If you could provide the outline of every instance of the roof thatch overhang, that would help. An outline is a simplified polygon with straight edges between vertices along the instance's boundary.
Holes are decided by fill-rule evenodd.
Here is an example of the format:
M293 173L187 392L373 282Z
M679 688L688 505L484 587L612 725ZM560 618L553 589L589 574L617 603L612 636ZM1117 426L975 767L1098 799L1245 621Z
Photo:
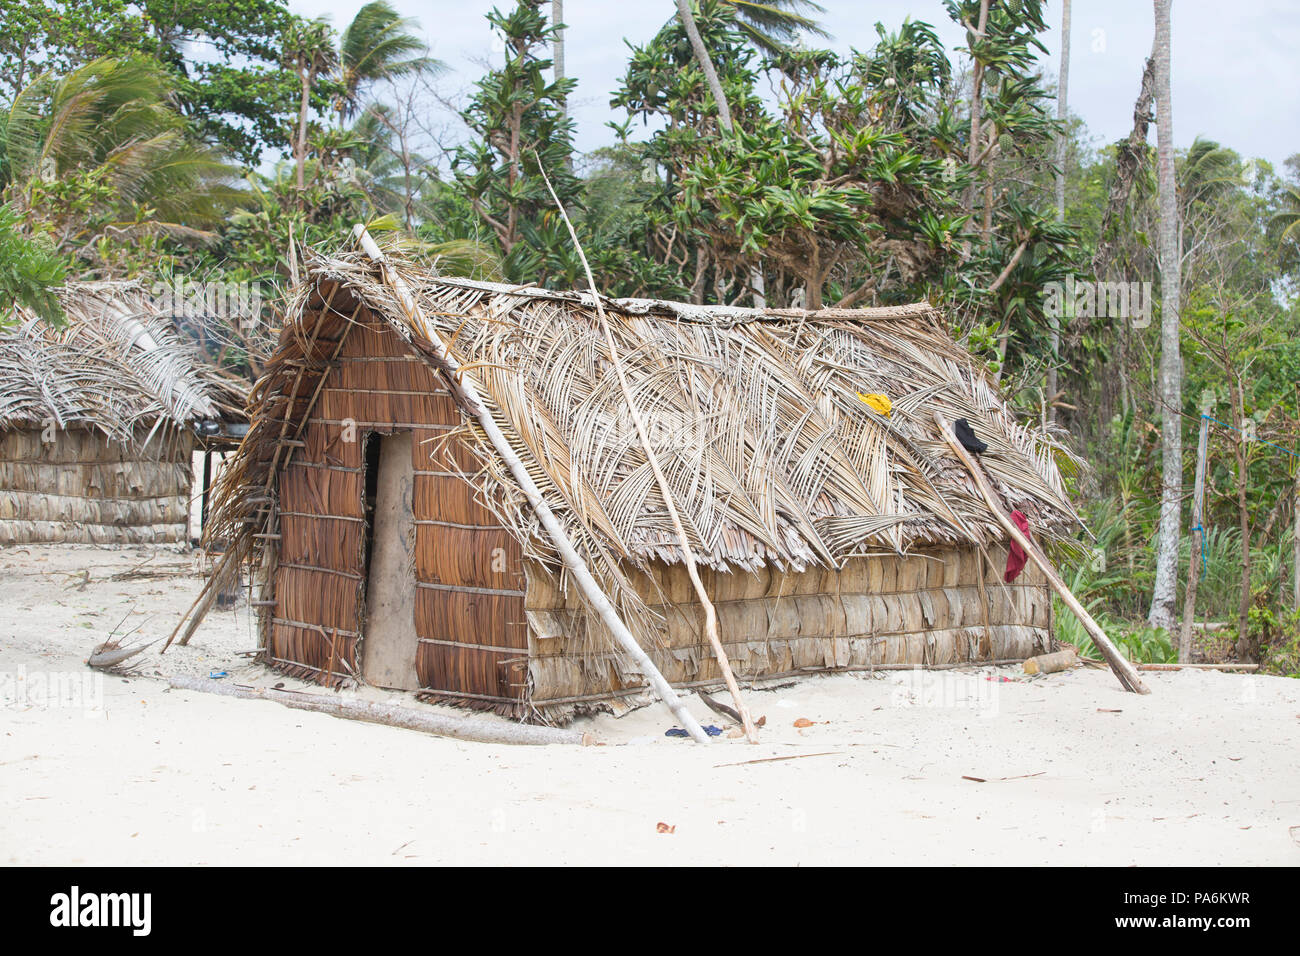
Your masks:
M89 428L117 441L130 442L140 426L194 428L201 437L219 437L242 419L248 389L242 381L203 362L198 353L176 330L171 314L158 306L139 281L122 280L70 284L58 291L67 322L58 328L20 308L10 317L13 326L0 335L0 429L24 427Z
M1008 506L1026 513L1039 536L1064 536L1079 527L1059 470L1079 463L1053 436L1020 422L980 363L954 341L941 315L927 304L858 310L758 310L645 300L605 301L626 374L700 561L717 569L839 567L850 556L984 544L1004 537L991 512L936 429L933 412L967 420L989 447L982 462ZM389 265L416 296L421 312L463 373L473 377L492 414L581 548L608 561L680 561L675 533L615 377L591 295L445 278L396 260ZM328 370L328 352L359 305L382 317L429 365L451 374L370 261L357 256L318 258L290 305L279 346L251 397L251 431L221 493L216 527L232 534L252 526L252 510L262 505L277 442L293 433L302 398L285 417L284 401L298 375L296 395L310 396ZM461 434L478 452L481 469L466 476L536 557L550 553L523 495L468 415ZM859 393L884 393L893 404L887 417L863 402Z

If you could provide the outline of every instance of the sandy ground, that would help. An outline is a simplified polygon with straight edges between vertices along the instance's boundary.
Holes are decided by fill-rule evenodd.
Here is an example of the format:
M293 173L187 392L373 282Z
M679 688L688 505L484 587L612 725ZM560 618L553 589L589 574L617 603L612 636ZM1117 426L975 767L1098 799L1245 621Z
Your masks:
M256 645L247 608L213 613L188 647L149 653L140 677L101 676L82 666L85 656L115 628L149 638L166 635L197 592L201 568L181 549L64 546L0 549L0 861L15 864L1139 864L1295 864L1300 861L1300 681L1202 672L1147 674L1151 696L1126 695L1108 672L1082 669L1028 680L1014 668L815 677L749 694L750 707L767 718L759 746L721 736L707 747L664 736L673 719L661 705L579 722L605 744L597 747L507 747L464 743L247 701L167 689L161 675L229 673L223 680L270 685L283 679L237 656ZM692 695L689 705L704 723L722 723Z

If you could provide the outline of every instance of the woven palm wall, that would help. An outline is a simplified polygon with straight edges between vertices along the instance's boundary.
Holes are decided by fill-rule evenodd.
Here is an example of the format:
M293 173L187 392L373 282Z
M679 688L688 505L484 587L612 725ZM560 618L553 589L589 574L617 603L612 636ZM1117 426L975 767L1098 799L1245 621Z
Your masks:
M153 430L139 422L128 440L83 427L63 429L14 428L0 432L0 545L46 542L112 544L167 543L184 541L187 535L193 441L191 433L170 426Z
M444 386L388 325L361 308L352 323L326 316L313 346L317 357L334 357L299 440L303 444L279 471L279 546L275 561L272 611L268 616L268 650L272 664L294 675L332 683L360 674L361 646L366 627L366 436L411 431L415 530L415 607L412 625L419 640L415 669L422 689L466 703L514 714L523 695L526 672L521 555L517 542L477 500L461 473L477 468L455 434L460 416Z
M1031 565L1010 585L1002 580L1006 548L993 547L987 561L977 549L967 547L903 556L889 554L849 559L842 570L816 569L788 573L769 567L753 573L724 573L701 568L701 576L717 610L722 643L740 679L768 679L822 671L941 667L970 663L1016 662L1051 649L1051 597L1043 573ZM532 638L531 668L534 706L552 720L587 710L594 704L642 693L645 681L623 671L618 656L586 657L577 651L591 642L587 630L601 626L572 592L566 593L542 566L528 561L526 611ZM717 663L702 633L703 614L683 566L658 563L632 576L642 600L660 619L660 646L649 652L667 679L677 686L722 684Z

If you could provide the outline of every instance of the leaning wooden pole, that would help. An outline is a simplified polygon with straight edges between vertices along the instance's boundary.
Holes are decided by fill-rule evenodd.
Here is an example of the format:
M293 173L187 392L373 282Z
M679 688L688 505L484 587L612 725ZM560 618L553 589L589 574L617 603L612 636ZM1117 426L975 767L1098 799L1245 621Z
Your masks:
M1148 694L1149 690L1142 682L1133 666L1116 648L1099 625L1077 599L1036 544L1023 534L1004 512L981 466L956 438L943 414L936 410L934 417L945 440L970 473L976 485L998 522L1012 539L1023 548L1028 556L1044 573L1051 586L1083 625L1125 689L1133 693Z
M567 228L584 268L613 366L644 452L651 467L675 530L685 566L705 615L705 631L727 687L732 696L747 739L751 743L758 743L757 730L742 697L720 637L716 610L700 578L694 553L676 506L674 495L655 454L639 409L626 378L615 340L588 262L571 221L543 169L542 176Z
M179 645L185 646L199 626L224 586L227 575L228 568L239 552L239 547L233 545L221 555L213 571L193 603L179 621L163 645L159 653L165 653L180 632L185 628Z
M472 412L527 499L586 599L621 646L646 675L655 691L694 740L708 744L709 738L629 630L577 551L567 533L545 500L539 488L482 401L471 379L462 373L448 378L448 385ZM440 360L453 370L459 369L457 363L435 331L425 320L404 280L389 268L382 252L362 224L356 224L353 231L364 252L381 267L385 278L404 309L410 322L427 340Z

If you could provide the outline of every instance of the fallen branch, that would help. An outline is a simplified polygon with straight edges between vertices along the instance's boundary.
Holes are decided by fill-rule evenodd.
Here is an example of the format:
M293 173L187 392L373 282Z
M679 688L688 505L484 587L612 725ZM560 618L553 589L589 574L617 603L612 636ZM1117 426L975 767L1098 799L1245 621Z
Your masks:
M171 688L242 699L269 700L290 708L326 714L336 717L413 730L437 736L486 743L521 745L565 744L590 746L596 742L592 734L523 724L502 723L480 719L454 717L421 711L399 705L322 695L222 683L202 678L174 677L168 680Z
M1023 666L1024 672L1029 675L1040 674L1048 674L1066 670L1072 667L1079 661L1073 650L1067 649L1058 652L1035 656L1026 660Z
M716 700L708 694L702 689L698 689L697 694L701 701L713 711L718 714L732 721L738 725L742 725L743 721L737 711L730 707Z
M1121 683L1128 691L1141 694L1151 693L1138 676L1131 663L1121 655L1100 626L1079 602L1042 552L1004 513L980 465L956 438L942 413L936 410L934 417L945 440L970 473L978 489L998 522L1012 539L1023 548L1028 556L1043 572L1051 586L1083 625Z
M86 662L89 667L100 670L109 670L116 667L131 658L139 654L156 642L156 640L151 642L132 645L123 645L118 642L110 641L97 646L92 652Z
M818 753L771 757L767 758L759 758L732 763L719 765L715 765L714 769L740 766L770 762L786 761L791 760L830 755L837 755L842 752L818 752Z
M1136 665L1139 671L1177 671L1183 669L1190 669L1247 672L1258 671L1260 665L1256 664L1236 663L1145 663Z

